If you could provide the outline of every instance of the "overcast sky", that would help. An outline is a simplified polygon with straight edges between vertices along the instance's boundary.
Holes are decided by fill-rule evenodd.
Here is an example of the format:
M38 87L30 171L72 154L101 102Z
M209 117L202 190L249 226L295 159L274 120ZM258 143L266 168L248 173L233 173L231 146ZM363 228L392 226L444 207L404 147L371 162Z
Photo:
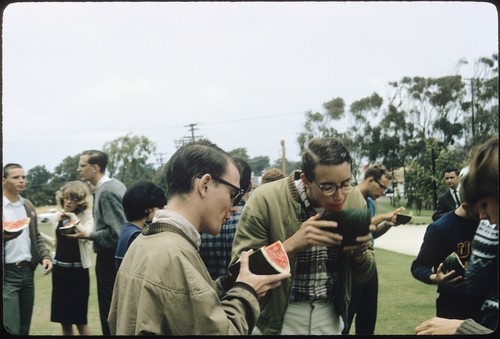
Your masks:
M498 52L498 20L496 6L486 2L270 2L117 3L46 2L42 3L12 3L3 11L2 34L2 68L3 162L20 162L27 170L43 164L50 172L68 156L74 156L86 149L102 149L104 143L129 134L146 136L157 145L157 157L152 157L151 164L161 157L164 161L176 151L176 141L191 135L188 124L196 124L195 136L206 137L228 151L242 147L246 148L250 157L269 156L272 163L281 157L280 139L285 141L287 159L300 160L296 137L302 130L307 110L323 112L322 104L336 97L342 97L348 105L375 92L385 97L388 82L400 80L404 76L436 77L459 73L465 77L472 76L474 60ZM467 59L469 64L458 67L461 58Z

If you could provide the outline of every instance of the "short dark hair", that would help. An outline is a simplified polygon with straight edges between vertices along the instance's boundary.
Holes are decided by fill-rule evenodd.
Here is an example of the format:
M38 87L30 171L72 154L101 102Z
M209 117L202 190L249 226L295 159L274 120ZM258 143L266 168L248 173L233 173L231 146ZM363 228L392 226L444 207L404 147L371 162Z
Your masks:
M250 165L244 160L240 158L236 157L234 157L234 159L236 163L240 173L240 188L246 191L249 189L251 182L251 177L252 173Z
M350 165L352 171L352 159L348 150L340 140L329 137L325 137L323 138L315 138L310 141L308 146L302 154L302 159L301 164L303 173L310 179L315 179L315 175L314 171L317 165L339 165L346 162Z
M20 168L22 169L23 168L20 164L14 163L7 163L3 168L3 178L7 178L11 169Z
M141 219L145 217L149 214L147 209L156 207L162 209L167 203L167 199L165 191L159 186L149 180L139 180L130 185L130 186L126 191L122 199L122 203L125 215L128 221L132 221Z
M97 150L86 150L81 153L81 155L87 155L89 156L88 161L89 164L94 165L98 165L101 173L104 173L106 169L108 162L108 158L107 154L101 151Z
M183 145L173 154L164 167L164 176L167 187L167 196L169 199L172 195L185 194L191 192L193 188L193 184L195 179L207 174L217 177L222 177L226 170L229 163L232 162L237 168L237 165L232 157L215 144L206 139L201 139Z
M367 179L371 177L375 179L376 180L380 180L382 176L386 176L386 178L390 181L392 178L392 176L387 168L382 164L375 164L367 169L364 176L364 179Z
M459 168L453 167L449 167L447 168L443 171L443 175L447 174L445 173L455 172L455 173L458 177L460 172L458 169Z

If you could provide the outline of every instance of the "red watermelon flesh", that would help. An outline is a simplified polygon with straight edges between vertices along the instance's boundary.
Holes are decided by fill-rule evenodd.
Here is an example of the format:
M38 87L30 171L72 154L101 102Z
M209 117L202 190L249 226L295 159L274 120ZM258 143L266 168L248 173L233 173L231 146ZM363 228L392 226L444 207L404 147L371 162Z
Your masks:
M289 260L283 244L279 240L272 244L264 247L262 247L251 254L249 258L249 268L252 273L260 275L265 275L282 273L286 273L290 272ZM239 273L240 264L239 259L235 264L229 267L229 273L235 278Z
M7 221L3 220L3 230L6 232L14 233L18 232L29 226L30 221L29 217L26 218L14 221Z

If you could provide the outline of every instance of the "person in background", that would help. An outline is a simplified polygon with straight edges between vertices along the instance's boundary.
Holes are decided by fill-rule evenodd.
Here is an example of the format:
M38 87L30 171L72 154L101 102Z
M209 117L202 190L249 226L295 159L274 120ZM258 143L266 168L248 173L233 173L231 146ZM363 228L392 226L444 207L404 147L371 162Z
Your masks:
M372 216L372 224L376 225L376 230L372 232L372 242L371 246L373 249L374 244L373 240L385 234L391 227L395 225L396 216L403 208L399 208L391 212L376 215L376 210L375 201L379 198L385 195L392 176L385 166L381 164L375 164L367 169L364 175L364 179L353 190L347 197L345 207L349 208L353 199L357 199L356 195L361 195L366 202L366 206ZM349 334L350 328L355 317L355 335L373 335L375 330L377 316L378 294L378 274L376 266L374 261L374 273L369 281L362 283L357 283L353 282L351 289L351 300L349 306L349 310L348 321L342 334Z
M472 245L472 254L464 275L464 286L468 293L483 295L486 299L482 307L482 318L477 322L470 318L464 319L448 319L440 317L435 317L422 322L416 328L416 335L449 334L463 335L468 334L490 334L498 328L498 306L498 229L499 219L498 214L499 202L498 185L499 173L498 168L499 162L498 135L495 135L474 149L469 164L469 171L462 183L463 200L477 206L481 221L476 232Z
M38 230L36 209L31 202L19 194L24 191L26 182L26 175L22 165L14 163L8 163L3 168L2 188L3 192L3 209L2 213L3 229L2 245L3 251L3 324L8 333L15 335L29 335L34 303L35 288L34 283L34 271L39 263L45 268L45 276L52 271L53 265L49 250L46 245ZM7 224L12 223L27 222L29 217L29 226L17 232L5 232Z
M107 318L111 301L114 282L116 275L115 254L118 241L122 226L125 224L126 220L122 204L122 198L126 190L125 185L121 182L108 176L105 173L108 162L108 157L106 153L98 150L88 150L81 153L77 170L82 180L87 181L94 187L93 216L95 224L95 231L91 232L80 231L73 235L67 235L80 239L88 239L93 241L93 247L96 254L96 263L95 272L97 283L97 291L102 334L106 336L110 334Z
M115 255L116 265L116 269L118 270L126 252L131 244L141 232L144 226L151 222L156 211L163 208L167 203L166 193L163 189L149 180L139 180L131 185L125 193L122 199L122 203L127 221L123 226L119 239Z
M167 185L168 202L165 208L156 212L153 221L130 246L117 273L109 318L111 333L117 335L249 335L260 312L258 298L267 294L269 290L278 286L283 279L289 278L289 273L270 275L256 275L249 272L248 263L250 251L242 253L240 271L233 286L227 286L220 276L214 283L198 252L200 244L200 231L216 235L234 211L245 191L239 187L240 175L236 164L230 155L206 139L182 145L165 164L164 174Z
M262 176L260 184L262 185L263 184L280 179L281 179L285 178L285 174L280 170L278 168L274 168L274 167L266 170Z
M448 188L445 193L439 196L436 209L432 216L432 220L436 221L446 213L454 210L459 207L461 203L458 191L460 179L459 178L459 172L457 168L447 168L444 172L444 180Z
M70 223L78 223L75 227L85 232L92 232L94 228L94 222L92 214L92 204L91 195L88 185L80 181L73 181L64 185L56 193L56 200L62 209L58 211L54 219L53 225L55 233L55 248L54 265L52 275L51 321L61 323L63 335L74 335L73 324L75 324L80 335L92 335L87 320L90 283L89 269L92 265L91 257L92 245L91 240L85 239L68 238L60 228Z
M320 220L322 212L334 212L342 209L346 198L351 190L352 160L349 152L341 142L333 138L313 138L302 155L302 171L294 171L286 178L261 185L255 189L242 212L233 243L231 265L237 261L241 252L250 249L257 249L280 240L283 244L289 256L292 278L282 282L281 286L271 291L261 299L261 307L262 311L253 334L289 334L300 335L341 334L347 319L348 302L350 297L351 281L368 281L374 271L373 251L367 249L370 243L371 236L370 232L363 236L357 237L357 245L341 247L342 236L325 229L337 227L336 221Z
M201 241L199 253L207 268L211 276L214 280L221 276L226 276L231 256L231 250L234 236L241 213L252 188L251 177L252 173L249 164L241 158L234 158L240 173L240 186L245 192L237 207L237 211L231 214L231 218L223 225L219 234L214 235L204 232L200 232L201 237Z

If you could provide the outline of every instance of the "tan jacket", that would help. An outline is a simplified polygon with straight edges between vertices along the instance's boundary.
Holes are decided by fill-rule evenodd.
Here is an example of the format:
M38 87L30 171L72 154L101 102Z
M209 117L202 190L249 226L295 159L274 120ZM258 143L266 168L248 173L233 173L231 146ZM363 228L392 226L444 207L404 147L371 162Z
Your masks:
M246 284L236 283L220 300L218 289L199 255L197 245L185 233L175 226L165 223L155 222L145 229L130 246L117 273L108 321L112 335L246 335L252 330L260 311L257 297L254 290Z
M263 246L268 245L278 240L284 241L293 235L300 226L299 216L301 207L299 195L294 182L296 173L291 173L289 177L259 186L252 194L243 209L233 243L231 263L236 262L241 252L250 249L257 249ZM335 306L339 315L347 322L347 311L350 301L351 281L362 283L368 280L374 274L374 252L368 249L362 257L356 257L346 254L342 256L340 274L334 291L335 297ZM292 278L282 281L280 286L270 291L260 300L262 312L256 325L264 334L280 334L292 286ZM295 265L295 256L289 257L292 276L294 275ZM359 207L360 200L356 199L350 206L352 208Z

